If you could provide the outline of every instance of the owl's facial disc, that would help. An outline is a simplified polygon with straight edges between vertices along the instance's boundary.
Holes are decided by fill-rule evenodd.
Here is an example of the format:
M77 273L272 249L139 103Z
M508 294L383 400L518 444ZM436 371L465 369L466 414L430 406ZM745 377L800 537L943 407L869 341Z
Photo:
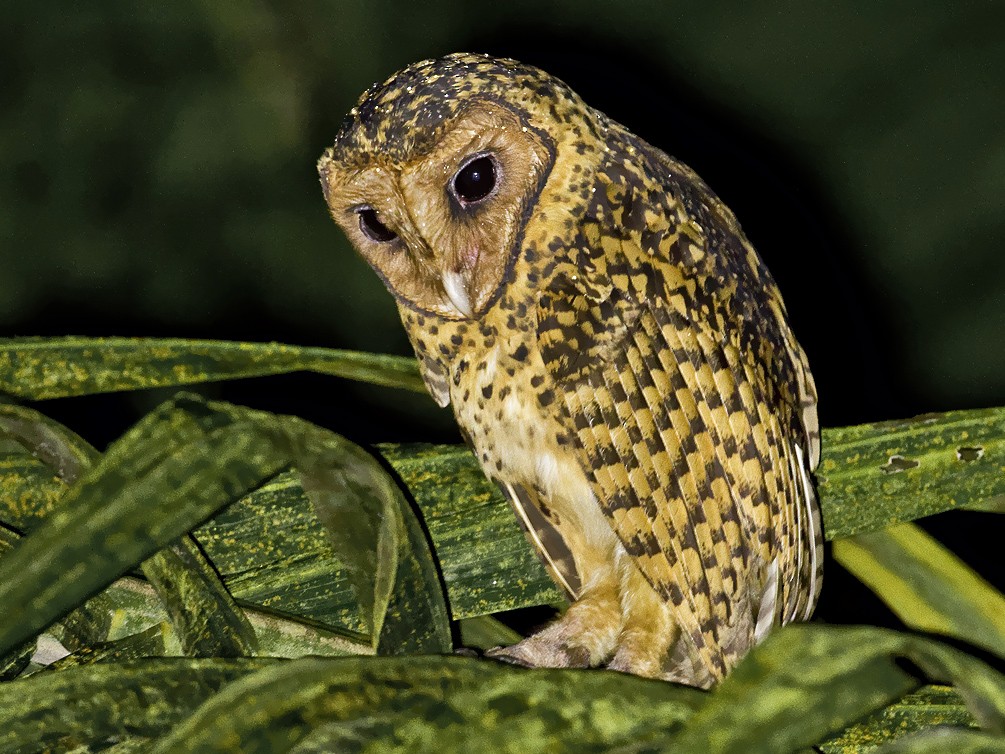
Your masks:
M552 164L552 148L544 135L526 125L517 112L491 99L473 102L445 128L434 146L420 154L393 162L376 153L363 168L343 169L333 164L321 165L322 182L331 212L362 256L373 266L402 306L454 319L479 317L492 303L518 250L521 228Z

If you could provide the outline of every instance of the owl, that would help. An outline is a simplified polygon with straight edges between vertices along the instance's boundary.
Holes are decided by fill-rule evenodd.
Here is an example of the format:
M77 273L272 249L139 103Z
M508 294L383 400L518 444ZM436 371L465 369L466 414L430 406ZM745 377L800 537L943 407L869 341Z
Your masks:
M329 213L393 294L430 393L441 406L452 405L459 426L485 472L504 491L528 537L571 604L560 618L517 644L492 651L497 658L528 666L608 668L707 688L723 677L775 626L810 618L822 581L822 535L811 472L820 457L816 389L804 354L791 331L774 281L730 211L694 172L583 102L565 83L536 68L508 59L458 53L413 64L364 93L317 164Z

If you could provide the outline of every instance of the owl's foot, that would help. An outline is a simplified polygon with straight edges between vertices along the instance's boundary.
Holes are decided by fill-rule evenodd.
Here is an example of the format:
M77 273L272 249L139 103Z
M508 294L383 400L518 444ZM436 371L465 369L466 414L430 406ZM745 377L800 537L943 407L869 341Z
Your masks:
M576 668L594 667L602 664L612 655L621 625L621 611L615 584L596 588L572 604L563 616L531 636L509 647L498 647L487 651L486 655L495 659L527 667Z
M575 668L584 668L590 666L588 651L584 647L563 645L541 640L535 635L509 647L497 647L486 651L485 655L493 659L522 667Z
M621 561L623 624L617 640L616 652L607 665L609 669L641 676L705 687L710 685L697 678L685 645L680 640L680 632L674 620L672 607L651 588L638 568L625 557Z

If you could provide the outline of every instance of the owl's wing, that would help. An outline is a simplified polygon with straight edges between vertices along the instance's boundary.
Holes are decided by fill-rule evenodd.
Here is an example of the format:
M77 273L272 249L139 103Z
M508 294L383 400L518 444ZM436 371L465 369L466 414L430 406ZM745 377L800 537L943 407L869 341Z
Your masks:
M660 192L647 189L620 169L603 174L567 266L539 299L538 338L543 357L576 438L579 456L596 496L625 549L657 592L672 604L687 647L718 678L774 625L809 617L819 588L821 535L813 488L808 475L818 455L814 388L803 354L784 321L784 311L773 282L730 214L693 173L658 153L661 162L647 168L658 175Z

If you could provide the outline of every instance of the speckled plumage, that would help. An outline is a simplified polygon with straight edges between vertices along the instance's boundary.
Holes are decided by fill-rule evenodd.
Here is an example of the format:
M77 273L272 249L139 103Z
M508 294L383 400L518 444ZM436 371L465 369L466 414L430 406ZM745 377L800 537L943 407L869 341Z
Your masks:
M598 665L707 687L722 677L772 626L810 617L820 588L822 556L819 515L809 474L820 456L815 390L804 354L789 328L779 291L732 214L693 172L582 102L565 84L537 69L509 60L462 54L412 65L365 93L318 164L331 213L395 295L429 390L440 405L452 404L460 426L488 475L499 483L555 579L574 601L562 619L499 655L531 665ZM471 154L492 154L499 171L497 192L476 206L462 206L447 185ZM355 227L361 207L375 210L397 239L376 245Z

